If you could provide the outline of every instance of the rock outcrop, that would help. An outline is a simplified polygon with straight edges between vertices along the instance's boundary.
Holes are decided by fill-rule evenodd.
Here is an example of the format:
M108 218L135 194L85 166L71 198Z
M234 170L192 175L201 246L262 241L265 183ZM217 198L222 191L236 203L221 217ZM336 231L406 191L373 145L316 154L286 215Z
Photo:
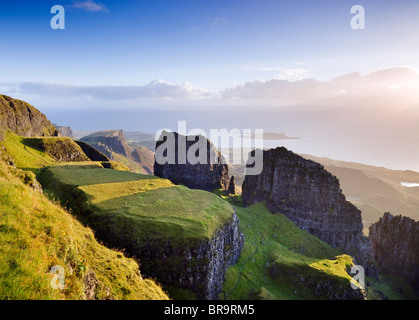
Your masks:
M2 135L6 130L10 130L18 135L27 137L42 136L58 136L59 134L57 130L46 117L46 116L34 107L27 103L4 95L0 95L0 140Z
M171 180L174 184L182 184L190 188L211 191L218 189L228 190L229 182L229 169L228 164L224 163L222 155L207 138L200 136L185 137L175 132L172 133L174 138L173 141L168 141L167 132L163 132L160 140L156 141L156 159L154 165L154 175ZM206 152L206 156L201 154L202 161L196 163L192 163L191 159L185 155L194 150L194 155L199 158L199 149L191 149L196 148L200 141L204 141L202 146ZM165 146L170 146L174 152L173 163L162 163L164 152L160 150L160 147L169 152ZM180 149L180 139L185 145L185 154L181 154ZM184 161L179 161L183 157Z
M265 151L256 150L263 153L263 169L260 175L246 175L242 188L243 205L247 206L264 200L272 213L280 212L285 215L300 228L306 230L334 247L339 247L354 256L359 264L363 265L369 274L374 274L372 265L373 263L372 254L367 240L362 234L363 227L361 217L361 212L354 205L347 201L340 188L339 182L337 178L325 170L323 166L315 162L307 160L282 147Z
M228 193L234 195L236 194L235 177L236 176L231 176L228 189Z
M66 137L73 139L74 139L74 134L71 128L67 126L58 126L57 124L53 124L55 127L59 132L61 136Z
M244 242L244 237L239 228L239 220L235 213L228 223L218 230L211 239L196 243L183 244L182 246L169 242L148 241L145 245L137 246L134 244L127 244L128 249L131 253L140 259L143 273L149 276L156 277L163 283L189 289L195 292L199 299L213 300L217 299L223 288L223 283L226 271L228 267L234 265L239 259ZM156 256L160 260L156 264Z
M407 217L401 216L394 216L387 212L383 216L379 221L371 225L369 229L369 239L373 252L374 257L377 262L381 272L402 276L411 283L419 294L419 222Z

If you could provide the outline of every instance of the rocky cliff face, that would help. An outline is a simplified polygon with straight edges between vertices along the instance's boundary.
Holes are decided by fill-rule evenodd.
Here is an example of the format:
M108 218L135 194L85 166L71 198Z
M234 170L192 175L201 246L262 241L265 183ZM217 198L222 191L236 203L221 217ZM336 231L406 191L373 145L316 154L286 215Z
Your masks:
M27 103L4 95L0 95L0 139L1 137L1 133L6 130L10 130L18 135L27 137L42 136L58 136L59 134L55 127L50 122L40 111Z
M247 206L264 200L271 212L279 212L284 214L300 228L307 231L335 247L339 247L355 256L358 263L362 264L367 271L372 260L371 251L365 238L362 234L362 227L361 212L353 205L347 201L341 191L338 179L325 170L320 164L303 158L282 147L265 151L256 151L263 152L263 169L260 175L246 175L242 188L243 203Z
M207 138L201 136L187 137L174 133L174 142L168 141L167 137L161 139L161 141L156 141L156 160L154 164L154 175L171 180L174 184L182 184L193 189L200 189L208 191L212 191L216 189L221 189L228 190L229 182L229 169L228 164L223 164L223 159L221 154ZM202 156L202 162L196 163L191 163L191 159L185 156L185 162L178 161L183 155L179 152L180 139L184 141L186 148L186 153L196 148L200 138L205 139L203 146L206 150L206 157ZM159 147L169 143L173 143L174 157L174 163L163 163L158 158L163 156L159 151ZM193 153L199 157L199 150Z
M61 136L66 137L73 139L74 139L74 134L71 128L67 126L59 126L55 124L53 124L54 126L59 132Z
M369 229L369 240L371 244L374 256L382 272L402 276L408 280L416 289L419 293L419 223L414 220L407 217L400 216L394 216L387 212L383 216L379 221L371 225Z
M169 242L161 243L154 241L149 241L145 244L129 246L132 250L132 254L140 258L143 273L149 276L156 277L163 283L193 290L199 299L215 300L222 291L225 274L228 267L235 264L239 259L244 242L244 237L239 228L239 222L238 217L234 214L229 222L216 232L211 240L205 240L199 243L191 243L180 245ZM160 261L156 264L156 257Z

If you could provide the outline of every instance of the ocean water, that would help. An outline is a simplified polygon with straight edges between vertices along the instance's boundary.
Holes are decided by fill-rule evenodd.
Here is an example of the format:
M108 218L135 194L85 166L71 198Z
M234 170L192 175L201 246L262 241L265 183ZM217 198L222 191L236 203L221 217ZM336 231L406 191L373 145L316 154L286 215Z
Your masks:
M396 170L410 170L419 172L419 139L415 137L408 137L390 136L384 137L380 136L346 137L320 136L316 137L302 137L301 139L271 140L263 140L263 146L266 150L282 146L296 153L304 154L308 154L319 157L327 157L332 159L359 163ZM222 153L227 156L227 146L225 143L222 148ZM254 147L254 141L247 140L247 143L252 143ZM244 155L248 153L249 149L245 149ZM230 147L234 144L230 140Z
M382 167L395 170L410 170L419 172L419 138L413 137L387 136L388 137L374 136L366 136L362 137L313 137L303 138L299 140L287 140L269 141L265 140L264 144L266 148L273 148L279 146L283 146L290 150L299 153L304 153L320 157L328 157L332 159L354 162Z
M120 129L153 133L162 128L168 128L176 131L178 120L186 120L188 124L187 130L194 128L202 128L208 132L210 128L223 129L242 128L260 128L267 132L282 132L289 136L302 138L297 140L264 140L264 148L273 148L281 145L297 153L304 153L320 157L327 157L338 160L362 163L397 170L411 170L419 172L419 125L419 119L410 117L411 122L400 123L396 121L378 124L378 120L374 119L374 125L359 123L349 125L339 121L333 121L329 118L312 114L300 113L296 115L285 112L280 115L274 115L261 112L246 113L245 110L232 112L227 109L222 112L213 111L205 114L190 111L186 112L180 112L176 110L161 111L157 110L128 110L108 111L104 110L100 112L88 110L66 111L57 109L47 111L47 116L55 123L62 125L68 125L77 130L93 130ZM346 119L344 114L339 117Z

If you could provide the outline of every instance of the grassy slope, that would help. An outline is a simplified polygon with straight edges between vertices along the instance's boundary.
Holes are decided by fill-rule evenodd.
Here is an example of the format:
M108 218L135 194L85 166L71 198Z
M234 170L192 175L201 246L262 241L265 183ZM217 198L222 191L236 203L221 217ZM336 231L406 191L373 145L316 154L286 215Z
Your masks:
M90 208L92 212L87 218L90 225L95 225L100 228L105 228L112 234L122 233L136 237L160 239L169 239L173 241L200 240L211 238L215 230L226 223L233 213L233 209L229 204L213 194L198 190L191 190L182 186L175 186L168 180L148 175L141 175L129 172L116 171L104 169L86 169L82 167L75 167L65 166L49 168L44 172L42 181L53 194L61 199L69 201L70 207L78 207L84 205ZM64 198L68 193L72 193L70 197Z
M229 198L223 197L233 203L239 217L241 228L245 236L245 243L240 260L236 265L229 268L224 285L224 291L220 298L225 299L326 299L329 294L324 288L316 290L317 283L321 281L328 284L338 290L349 287L351 278L347 271L353 264L351 256L342 255L339 249L334 248L305 231L298 228L282 214L271 214L263 203L256 204L247 208L240 207L240 197ZM387 275L377 280L367 278L367 286L366 291L368 299L401 299L410 297L411 289L407 286L403 287L405 295L396 292L401 289L396 283L388 281Z
M54 149L63 145L54 143L54 141L63 141L70 146L69 150L81 151L80 147L68 138L53 137L31 138L21 137L9 132L6 135L4 140L0 142L0 145L4 147L6 152L14 161L17 168L34 172L34 173L39 174L42 168L50 166L77 165L90 165L96 167L103 167L102 162L94 162L89 160L88 158L80 157L82 161L72 162L60 162L54 155L59 154L61 151ZM110 166L114 169L124 171L128 171L129 169L120 163L114 162L110 162Z
M96 298L131 299L167 299L166 295L159 286L150 280L144 280L141 276L138 265L134 260L126 258L122 253L108 249L96 241L91 230L84 227L69 214L57 205L51 202L43 195L34 191L15 177L14 169L7 165L0 159L0 299L84 299L84 280L86 275L93 271L99 283L96 290ZM53 265L62 265L65 269L65 290L53 290L50 284L53 276L49 271Z

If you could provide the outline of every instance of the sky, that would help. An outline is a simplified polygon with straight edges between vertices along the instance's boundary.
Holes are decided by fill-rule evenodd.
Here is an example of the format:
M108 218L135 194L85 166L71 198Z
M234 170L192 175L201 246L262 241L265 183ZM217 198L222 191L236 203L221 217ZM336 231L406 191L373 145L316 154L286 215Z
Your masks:
M314 1L292 0L175 0L115 1L55 0L51 1L2 1L0 5L0 34L4 44L0 53L3 82L42 82L98 86L102 85L141 86L159 79L180 85L186 82L195 87L211 91L218 91L230 86L256 80L266 81L275 78L293 81L303 78L326 80L351 72L367 73L375 69L404 65L419 69L419 32L419 1L353 0L320 0ZM363 5L366 13L366 30L351 30L351 7L357 4ZM51 15L50 10L55 3L65 7L65 30L52 30L50 26Z
M128 1L85 0L0 1L0 35L2 42L0 53L0 93L27 101L46 114L51 121L78 130L126 129L153 133L162 128L174 128L179 120L187 120L192 127L207 128L260 128L299 137L354 137L351 143L356 146L361 139L379 136L384 145L386 136L399 137L412 142L404 149L415 156L410 160L419 164L419 149L415 143L419 136L419 0L150 0ZM50 23L55 14L50 11L55 4L65 8L65 30L53 30ZM365 30L353 30L351 7L361 4L365 11Z

